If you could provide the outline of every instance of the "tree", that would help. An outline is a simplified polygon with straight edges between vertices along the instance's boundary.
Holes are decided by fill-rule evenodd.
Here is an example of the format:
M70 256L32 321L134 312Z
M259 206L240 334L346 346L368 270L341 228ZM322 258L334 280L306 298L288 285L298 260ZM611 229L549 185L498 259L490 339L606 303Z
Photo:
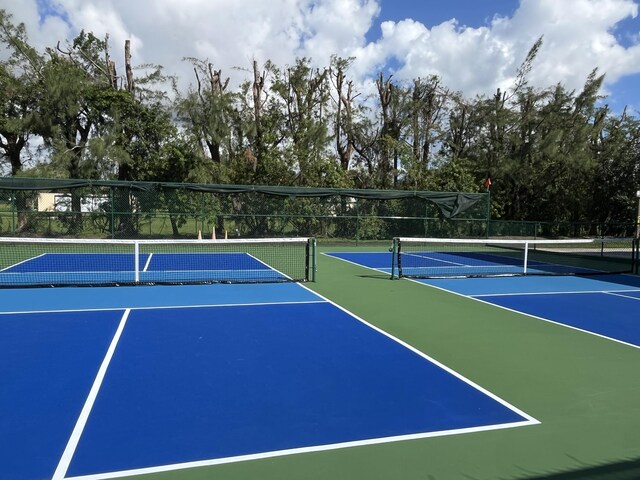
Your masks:
M221 69L216 71L211 63L194 59L189 59L194 66L194 71L197 83L195 88L191 87L184 97L176 89L176 109L180 121L201 148L201 156L211 161L210 172L205 178L215 182L224 182L227 178L223 158L229 159L231 149L233 117L235 112L236 95L227 91L229 78L223 80Z
M14 25L9 14L5 10L0 10L0 41L6 45L10 53L9 58L0 62L0 162L8 161L10 176L20 175L24 169L25 148L35 131L35 112L37 108L38 89L43 59L28 42L24 24ZM17 231L27 228L27 195L23 192L19 192L14 196L17 213Z
M0 9L0 40L9 47L11 53L8 59L0 63L0 158L8 160L12 177L20 173L23 169L22 156L23 151L33 133L34 123L34 113L37 95L36 90L43 58L29 45L25 29L23 24L16 26L11 22L11 16L4 11Z
M611 224L611 230L599 232L604 235L630 235L630 231L625 231L624 225L628 225L637 214L637 199L634 195L640 184L640 120L628 114L626 107L620 116L609 116L603 120L604 124L600 130L595 148L596 166L596 173L591 179L590 189L592 193L588 207L593 219L604 224Z
M335 113L334 124L334 141L340 167L343 172L348 171L355 148L354 127L356 106L355 101L359 94L354 92L354 81L346 79L346 72L354 58L344 59L333 56L331 60L331 65L329 73L335 92L333 99L333 105Z
M312 186L324 186L329 169L335 168L335 163L329 163L324 160L327 156L328 150L330 116L328 112L329 104L328 79L329 70L312 69L309 65L309 59L298 59L295 65L281 72L277 71L271 89L284 111L282 130L281 154L284 162L294 175L293 184Z

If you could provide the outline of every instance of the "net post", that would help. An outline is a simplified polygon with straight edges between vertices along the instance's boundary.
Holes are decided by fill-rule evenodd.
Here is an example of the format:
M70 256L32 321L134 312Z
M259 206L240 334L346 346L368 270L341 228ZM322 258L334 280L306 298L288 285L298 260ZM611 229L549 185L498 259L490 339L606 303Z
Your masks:
M392 241L392 248L391 246L392 258L391 275L390 280L399 279L398 265L399 237L394 237Z
M525 240L524 247L524 257L523 274L525 275L527 274L528 260L529 246L529 242Z
M311 281L315 282L316 281L317 267L317 242L315 236L312 240L313 250L313 280Z
M309 281L314 282L316 281L317 260L316 251L317 243L315 237L307 239L306 250L306 261L305 270L306 268L305 276Z
M134 245L134 281L137 285L138 284L140 280L140 265L139 250L140 252L139 246L139 242L135 240Z

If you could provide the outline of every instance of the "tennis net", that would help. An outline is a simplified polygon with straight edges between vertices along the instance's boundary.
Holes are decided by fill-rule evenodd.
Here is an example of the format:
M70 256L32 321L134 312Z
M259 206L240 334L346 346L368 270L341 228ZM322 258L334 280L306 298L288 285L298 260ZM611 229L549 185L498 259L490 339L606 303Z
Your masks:
M637 242L631 239L585 239L551 240L463 239L420 238L404 238L398 237L393 240L392 278L408 277L413 278L491 276L524 275L590 275L602 273L625 273L632 272L638 257Z
M100 285L231 283L301 282L315 280L315 238L244 239L214 240L111 240L16 238L0 237L0 287Z

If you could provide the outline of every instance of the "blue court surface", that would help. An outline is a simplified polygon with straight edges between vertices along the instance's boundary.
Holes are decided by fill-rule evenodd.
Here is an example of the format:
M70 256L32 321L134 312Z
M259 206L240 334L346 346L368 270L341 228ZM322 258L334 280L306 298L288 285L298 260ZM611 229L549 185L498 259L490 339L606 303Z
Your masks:
M535 419L431 358L298 284L118 287L0 290L0 411L0 479L13 480L80 478L108 478L368 444L537 424Z
M598 275L591 277L521 277L499 278L438 279L416 280L422 283L470 297L505 308L593 334L636 347L640 347L640 325L638 313L640 309L640 277L629 275Z
M431 251L421 252L402 253L402 275L406 277L454 277L496 275L519 275L524 273L524 259L517 256L512 257L484 252L446 252ZM392 252L330 252L326 255L391 275L393 256ZM561 275L578 274L601 274L601 270L573 265L565 265L544 261L528 259L526 272L531 275L542 275L557 274ZM630 266L623 263L620 271Z
M640 325L638 313L640 309L640 277L631 275L613 275L600 274L591 276L510 276L505 277L417 279L413 281L476 299L514 311L583 331L635 347L640 347ZM390 254L383 252L350 252L327 254L367 268L390 273L390 268L384 268L384 261L390 262Z

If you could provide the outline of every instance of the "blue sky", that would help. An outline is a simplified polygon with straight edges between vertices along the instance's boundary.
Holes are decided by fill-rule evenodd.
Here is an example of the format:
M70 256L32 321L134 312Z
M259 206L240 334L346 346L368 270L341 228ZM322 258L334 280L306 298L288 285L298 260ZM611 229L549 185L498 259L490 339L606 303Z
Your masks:
M381 7L380 19L398 21L408 18L420 21L426 25L436 25L454 18L462 25L477 27L488 24L495 15L511 16L519 5L519 0L447 0L443 1L431 0L420 1L416 0L382 0Z
M511 86L517 69L536 40L543 35L543 45L530 76L531 85L542 88L561 83L571 90L579 90L594 67L608 76L603 92L609 96L605 101L619 112L626 104L636 113L640 111L640 23L637 0L239 0L1 0L0 5L26 24L30 38L38 47L43 48L71 38L82 29L100 36L107 35L119 70L123 70L122 45L130 39L134 64L154 63L164 65L166 73L178 75L185 83L193 80L192 69L184 57L193 57L209 61L235 81L241 81L254 60L285 66L304 56L310 58L320 67L328 65L331 55L356 58L350 73L365 93L372 90L372 81L380 71L393 74L396 80L408 82L417 77L440 75L442 84L469 97L492 94L498 88L505 90Z
M390 20L396 22L406 19L413 19L430 28L455 18L460 31L467 27L473 28L490 27L493 19L497 16L511 18L515 15L521 4L520 0L454 0L440 1L428 0L424 1L410 0L380 0L381 9L374 26L367 34L367 39L372 42L379 38L381 22ZM632 73L622 76L607 84L605 93L607 97L602 101L611 105L614 110L621 111L627 104L633 109L640 109L640 73ZM628 16L611 26L607 31L612 34L621 47L628 48L637 45L640 40L640 16ZM562 75L556 79L549 77L550 84L563 81ZM607 73L602 66L594 63L592 68L598 67L601 73ZM580 2L576 2L576 8L580 8ZM567 2L567 0L555 0L559 2ZM540 34L545 34L541 27Z

